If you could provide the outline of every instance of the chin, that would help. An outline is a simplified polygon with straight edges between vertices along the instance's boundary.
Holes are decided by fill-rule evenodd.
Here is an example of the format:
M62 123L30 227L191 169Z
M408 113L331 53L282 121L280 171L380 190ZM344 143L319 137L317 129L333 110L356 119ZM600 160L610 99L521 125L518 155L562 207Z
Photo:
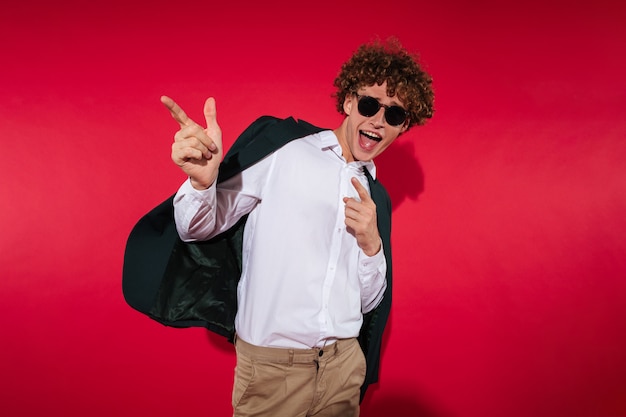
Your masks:
M366 162L371 161L378 154L377 152L373 152L359 151L353 155L355 159L356 160Z

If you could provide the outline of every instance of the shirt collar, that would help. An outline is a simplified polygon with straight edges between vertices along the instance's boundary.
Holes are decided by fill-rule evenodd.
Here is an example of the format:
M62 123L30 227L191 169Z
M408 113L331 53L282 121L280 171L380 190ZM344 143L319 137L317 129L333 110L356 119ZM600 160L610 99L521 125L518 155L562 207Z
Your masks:
M332 151L339 157L344 160L342 153L342 149L340 145L336 136L332 130L327 130L319 132L317 135L320 137L319 145L322 150L328 149ZM357 167L365 167L369 172L373 179L376 179L376 167L373 161L355 161L347 164Z

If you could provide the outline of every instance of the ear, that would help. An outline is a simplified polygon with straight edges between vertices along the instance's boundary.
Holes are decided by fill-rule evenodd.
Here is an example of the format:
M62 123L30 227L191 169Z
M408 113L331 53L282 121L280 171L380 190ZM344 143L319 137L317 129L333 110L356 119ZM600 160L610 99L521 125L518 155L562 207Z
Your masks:
M353 101L352 99L354 94L348 93L345 98L344 100L343 107L344 113L349 116L351 112Z

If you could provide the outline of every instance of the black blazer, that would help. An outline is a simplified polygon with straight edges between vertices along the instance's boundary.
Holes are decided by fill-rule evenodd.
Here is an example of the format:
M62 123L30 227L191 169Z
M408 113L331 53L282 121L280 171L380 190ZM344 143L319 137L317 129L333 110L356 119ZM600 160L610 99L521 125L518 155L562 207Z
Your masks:
M173 195L139 220L131 232L127 243L124 260L122 286L125 299L130 306L164 325L176 327L204 327L233 341L234 331L234 320L237 309L237 286L241 273L241 254L243 230L247 216L243 217L237 224L227 231L205 242L186 243L181 241L176 231L173 214ZM221 163L217 183L232 177L290 141L324 130L302 121L264 116L253 123L239 136ZM362 399L368 385L378 380L380 353L383 332L390 312L391 300L392 269L390 241L391 223L391 203L385 188L365 170L369 183L371 195L377 207L378 226L387 262L387 288L381 303L376 309L364 315L364 322L358 339L367 360L367 374L361 391Z

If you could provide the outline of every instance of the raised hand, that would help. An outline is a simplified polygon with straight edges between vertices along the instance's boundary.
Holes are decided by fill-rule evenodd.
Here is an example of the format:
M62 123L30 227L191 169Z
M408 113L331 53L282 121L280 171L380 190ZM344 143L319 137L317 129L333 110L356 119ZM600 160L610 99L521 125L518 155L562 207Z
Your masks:
M217 177L219 166L223 156L222 143L222 133L216 119L216 107L214 98L208 98L204 105L204 114L207 128L203 127L189 118L179 105L167 96L162 96L161 101L170 112L172 116L180 125L180 129L174 136L171 156L173 161L189 176L192 186L197 189L205 189L211 186Z
M377 225L376 206L365 187L355 178L351 178L351 182L358 194L361 202L354 198L344 197L343 200L345 204L345 223L349 231L353 233L357 240L357 244L366 255L372 256L379 252L381 245L380 237Z

